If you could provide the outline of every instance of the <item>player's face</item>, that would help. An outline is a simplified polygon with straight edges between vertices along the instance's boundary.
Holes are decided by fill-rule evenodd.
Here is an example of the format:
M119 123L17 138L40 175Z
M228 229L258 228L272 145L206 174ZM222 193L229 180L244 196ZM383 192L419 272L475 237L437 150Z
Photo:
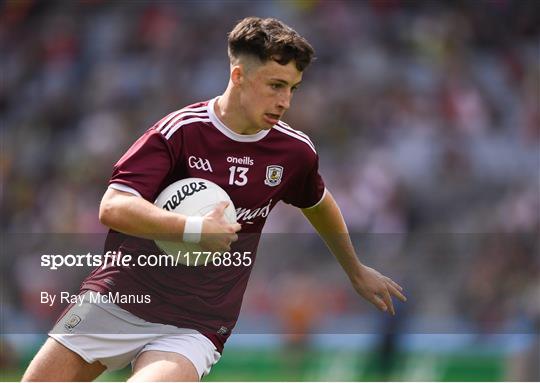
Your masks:
M302 79L302 73L296 67L293 60L286 65L282 65L272 60L260 65L258 65L254 68L246 73L242 87L241 102L247 119L254 128L258 130L263 129L271 129L282 117L289 108L292 99L293 93L300 83Z

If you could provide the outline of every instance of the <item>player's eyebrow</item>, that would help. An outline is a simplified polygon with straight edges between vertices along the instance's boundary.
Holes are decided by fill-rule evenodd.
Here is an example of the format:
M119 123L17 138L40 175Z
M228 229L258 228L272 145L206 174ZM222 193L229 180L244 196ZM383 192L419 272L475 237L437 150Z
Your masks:
M278 82L288 86L290 84L285 80L277 78L272 78L269 80ZM292 87L298 87L302 82L303 81L299 81L299 82L293 85Z

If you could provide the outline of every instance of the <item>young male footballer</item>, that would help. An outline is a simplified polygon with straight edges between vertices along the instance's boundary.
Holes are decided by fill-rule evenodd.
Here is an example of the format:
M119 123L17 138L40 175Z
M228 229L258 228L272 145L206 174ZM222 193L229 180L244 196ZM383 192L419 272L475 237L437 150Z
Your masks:
M199 381L219 359L227 339L236 323L263 226L270 211L280 200L299 208L324 240L346 273L357 293L383 311L394 314L391 295L405 301L401 287L389 278L362 264L356 256L340 211L318 172L318 156L313 144L306 134L293 129L281 120L290 106L294 91L301 82L303 73L315 53L309 43L295 31L278 20L250 17L239 22L228 35L228 52L230 59L230 78L225 92L216 98L191 105L167 115L144 133L115 165L109 186L102 199L99 219L110 229L105 246L106 251L115 251L119 254L160 254L153 240L162 239L196 242L206 249L217 251L234 250L250 255L251 261L239 267L209 266L148 267L115 265L105 268L98 267L83 281L80 294L84 296L84 303L67 308L25 373L23 381L83 381L96 379L105 369L114 370L132 364L131 381ZM202 218L179 215L157 207L152 203L164 188L174 182L189 177L205 178L216 183L229 194L237 210L238 223L228 224L223 217L225 202ZM145 296L145 300L109 302L96 300L95 296L111 294Z

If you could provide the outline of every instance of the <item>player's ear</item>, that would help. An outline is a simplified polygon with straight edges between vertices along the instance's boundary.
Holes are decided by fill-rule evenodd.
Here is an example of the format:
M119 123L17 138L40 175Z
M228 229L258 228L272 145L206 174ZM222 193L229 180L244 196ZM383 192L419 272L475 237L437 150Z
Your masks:
M235 86L238 86L242 84L244 78L245 72L243 67L239 64L232 66L231 71L231 80Z

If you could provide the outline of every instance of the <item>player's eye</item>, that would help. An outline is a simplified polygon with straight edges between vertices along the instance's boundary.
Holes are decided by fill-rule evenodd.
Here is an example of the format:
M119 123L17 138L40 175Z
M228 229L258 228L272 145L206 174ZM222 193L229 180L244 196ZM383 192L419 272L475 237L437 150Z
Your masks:
M293 86L291 89L292 92L296 91L299 87L300 86Z
M273 83L269 85L271 86L270 87L275 90L281 89L283 86L283 84L279 83Z

